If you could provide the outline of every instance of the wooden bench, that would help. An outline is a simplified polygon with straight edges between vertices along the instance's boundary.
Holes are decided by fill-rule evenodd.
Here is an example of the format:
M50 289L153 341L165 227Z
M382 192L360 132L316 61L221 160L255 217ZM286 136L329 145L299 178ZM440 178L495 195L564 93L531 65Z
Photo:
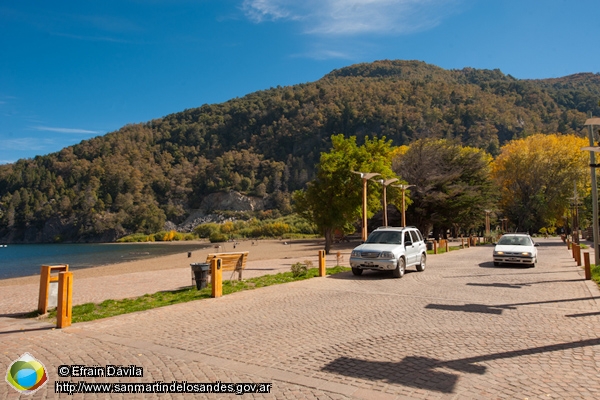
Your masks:
M206 263L210 264L211 260L215 258L221 258L221 267L222 271L238 271L238 280L242 280L242 270L246 267L246 263L249 252L247 251L245 252L212 253L208 254L206 261ZM192 271L192 285L195 285L195 277ZM210 269L209 272L210 275Z

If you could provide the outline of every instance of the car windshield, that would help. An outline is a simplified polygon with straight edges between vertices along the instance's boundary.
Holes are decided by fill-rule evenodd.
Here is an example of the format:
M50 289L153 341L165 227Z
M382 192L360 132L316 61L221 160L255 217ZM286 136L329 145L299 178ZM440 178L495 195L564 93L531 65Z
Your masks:
M365 243L371 243L392 244L401 244L401 232L380 231L378 232L374 232L370 234Z
M523 236L504 236L498 241L498 245L510 245L531 246L532 244L531 240L529 237Z

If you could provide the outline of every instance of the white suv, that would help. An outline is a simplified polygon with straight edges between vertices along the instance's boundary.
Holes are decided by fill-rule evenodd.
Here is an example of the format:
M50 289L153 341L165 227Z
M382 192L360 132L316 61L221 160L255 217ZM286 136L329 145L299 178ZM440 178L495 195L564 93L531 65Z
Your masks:
M426 245L423 236L417 228L413 227L395 228L397 227L381 227L372 232L364 243L354 249L351 254L350 263L351 268L354 275L361 275L364 269L373 270L393 270L394 277L399 278L403 276L407 266L416 266L417 271L424 271L426 264Z

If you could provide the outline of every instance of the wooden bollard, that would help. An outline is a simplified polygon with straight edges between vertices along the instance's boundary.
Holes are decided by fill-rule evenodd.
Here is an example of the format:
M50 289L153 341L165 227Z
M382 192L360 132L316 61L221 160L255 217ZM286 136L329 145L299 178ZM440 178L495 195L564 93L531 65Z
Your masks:
M461 248L462 248L466 247L464 245L464 238L461 238Z
M449 244L448 240L445 240L445 248L446 252L449 252Z
M576 244L576 258L577 266L581 266L582 265L581 252L581 246L578 244Z
M568 249L571 249L571 243L569 239L566 239L566 241Z
M211 297L216 298L222 296L222 271L221 267L222 261L220 258L213 258L210 263L211 269L211 288L212 290Z
M70 267L67 265L60 265L54 266L44 265L41 267L40 280L39 294L38 303L38 312L41 314L45 314L48 309L49 298L51 283L58 282L59 277L56 275L52 277L52 272L67 272Z
M434 240L433 243L433 250L434 254L438 254L438 244L436 240Z
M585 276L585 280L591 280L591 273L590 256L589 252L584 252L584 266Z
M56 315L58 328L64 328L70 326L72 321L72 291L73 277L72 272L60 272L58 278L58 290L57 313Z
M319 276L322 277L326 276L326 265L325 250L320 250L319 253Z

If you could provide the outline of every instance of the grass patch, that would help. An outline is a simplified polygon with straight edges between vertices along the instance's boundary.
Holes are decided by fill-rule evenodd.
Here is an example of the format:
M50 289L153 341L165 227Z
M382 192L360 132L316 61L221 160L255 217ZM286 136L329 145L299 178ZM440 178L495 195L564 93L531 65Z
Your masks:
M212 297L210 283L205 289L199 290L193 287L172 291L163 291L152 294L147 294L136 298L117 300L107 300L101 303L90 303L74 306L72 310L72 323L89 321L104 318L181 303ZM318 268L310 268L303 275L295 276L292 272L288 272L271 275L267 275L240 281L223 281L223 295L231 294L236 292L312 278L318 276ZM326 268L327 276L351 270L347 267L337 266L332 268ZM56 310L51 310L48 315L48 319L56 319ZM37 312L32 312L31 317L37 316Z
M599 286L600 284L600 265L591 264L591 274L592 280L596 282Z
M449 246L449 251L453 251L462 249L462 247L460 246ZM441 254L446 253L446 251L445 247L438 247L438 253L436 254ZM427 254L434 254L434 250L427 250Z

